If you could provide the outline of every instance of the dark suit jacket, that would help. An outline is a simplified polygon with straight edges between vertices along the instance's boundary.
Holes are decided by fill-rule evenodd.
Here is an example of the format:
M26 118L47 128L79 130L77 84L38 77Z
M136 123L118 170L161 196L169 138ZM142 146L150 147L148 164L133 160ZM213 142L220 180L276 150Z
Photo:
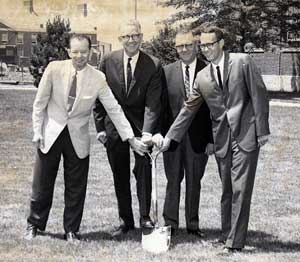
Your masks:
M268 120L269 114L269 102L267 96L267 92L261 76L251 57L245 54L225 53L224 74L223 86L225 91L221 90L214 77L211 64L208 64L203 70L199 72L195 81L194 92L183 108L173 124L167 135L170 138L176 141L180 141L184 133L187 129L199 107L205 101L210 109L212 120L215 153L217 157L224 157L227 152L230 139L230 128L234 138L242 149L249 152L254 150L258 147L257 140L258 136L268 135L270 133Z
M175 62L164 67L163 82L163 88L167 97L163 103L166 108L164 115L166 113L163 125L163 133L165 134L172 124L179 113L184 104L185 98L185 92L183 75L182 70L182 64L180 60ZM208 143L213 143L212 132L212 126L210 117L210 113L207 105L204 102L199 109L197 113L188 130L190 140L193 150L198 153L205 152L206 147ZM197 60L195 72L195 77L200 70L203 69L206 65L202 60L198 59ZM174 145L170 149L171 151L176 148Z
M162 68L158 59L148 55L141 51L140 52L134 73L128 93L125 92L125 82L123 62L124 50L117 50L103 57L100 67L100 70L105 74L108 84L117 100L121 106L134 131L135 136L141 136L143 132L148 132L154 134L160 113L161 106L160 102L161 90L161 80ZM108 146L112 146L114 141L119 138L118 134L113 124L109 118L99 100L97 99L94 110L94 116L97 132L106 131L108 138Z

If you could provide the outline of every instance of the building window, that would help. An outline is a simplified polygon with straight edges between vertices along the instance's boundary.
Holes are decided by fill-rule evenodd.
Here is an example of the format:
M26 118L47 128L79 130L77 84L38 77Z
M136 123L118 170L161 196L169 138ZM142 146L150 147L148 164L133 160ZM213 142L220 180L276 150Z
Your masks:
M32 44L37 44L37 34L32 34L31 36Z
M19 48L18 46L17 51L17 55L20 57L24 56L24 49L23 48Z
M14 54L13 49L8 49L7 47L6 52L6 56L11 56L9 57L14 56Z
M1 35L1 39L3 45L4 44L8 43L8 33L4 33Z
M24 38L24 33L18 33L17 36L17 44L23 44Z

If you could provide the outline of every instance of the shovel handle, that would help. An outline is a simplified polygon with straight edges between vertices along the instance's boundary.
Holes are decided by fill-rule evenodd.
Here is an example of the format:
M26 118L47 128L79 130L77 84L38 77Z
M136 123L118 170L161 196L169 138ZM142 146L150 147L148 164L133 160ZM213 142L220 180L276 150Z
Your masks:
M156 150L154 149L151 155L149 152L148 154L151 160L151 165L152 183L152 193L151 191L152 207L153 215L154 225L157 225L158 223L158 213L157 194L157 184L156 165L156 160L158 156L161 152L160 150Z

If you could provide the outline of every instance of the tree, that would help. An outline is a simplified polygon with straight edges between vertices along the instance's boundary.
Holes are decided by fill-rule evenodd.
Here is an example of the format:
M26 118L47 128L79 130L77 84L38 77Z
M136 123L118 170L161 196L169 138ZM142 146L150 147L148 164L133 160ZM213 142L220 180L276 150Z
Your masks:
M63 60L68 58L68 54L66 48L68 47L70 36L70 32L71 30L69 20L66 21L59 16L56 16L52 21L48 20L46 24L46 34L38 33L37 40L37 44L34 46L31 61L30 72L34 78L34 84L37 88L43 73L48 63L54 60Z
M177 55L175 47L174 39L175 35L175 30L166 24L164 24L163 28L159 30L159 31L158 35L154 37L149 41L143 43L142 48L146 52L153 55L158 58L159 58L163 65L165 65L171 63L175 61Z
M266 49L271 44L280 45L285 36L287 31L294 30L300 26L300 1L298 0L210 0L164 0L161 5L168 6L172 6L181 10L164 21L170 24L180 21L187 25L193 30L205 22L209 22L213 21L227 32L228 40L226 42L228 50L237 50L242 51L245 44L252 41L255 45Z

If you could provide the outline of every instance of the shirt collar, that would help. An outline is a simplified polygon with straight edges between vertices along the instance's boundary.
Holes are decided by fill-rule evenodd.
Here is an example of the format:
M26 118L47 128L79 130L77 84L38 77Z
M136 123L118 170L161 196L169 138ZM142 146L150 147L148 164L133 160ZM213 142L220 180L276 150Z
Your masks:
M190 69L191 68L194 68L196 66L196 62L197 60L195 56L195 59L188 65ZM182 65L185 67L187 64L185 64L182 60Z
M82 70L78 71L77 70L77 74L81 74L85 72L87 69L88 65L86 65ZM75 75L76 70L73 65L72 63L72 59L71 62L71 70L72 76L74 74Z
M225 58L224 52L222 52L222 56L218 64L216 64L212 62L211 64L212 64L214 68L218 66L221 67L223 67L224 63L224 56Z
M139 52L135 55L130 58L132 58L131 63L136 63L139 57L140 51L137 51ZM129 57L125 51L124 52L124 62L125 60L127 64L127 62Z

